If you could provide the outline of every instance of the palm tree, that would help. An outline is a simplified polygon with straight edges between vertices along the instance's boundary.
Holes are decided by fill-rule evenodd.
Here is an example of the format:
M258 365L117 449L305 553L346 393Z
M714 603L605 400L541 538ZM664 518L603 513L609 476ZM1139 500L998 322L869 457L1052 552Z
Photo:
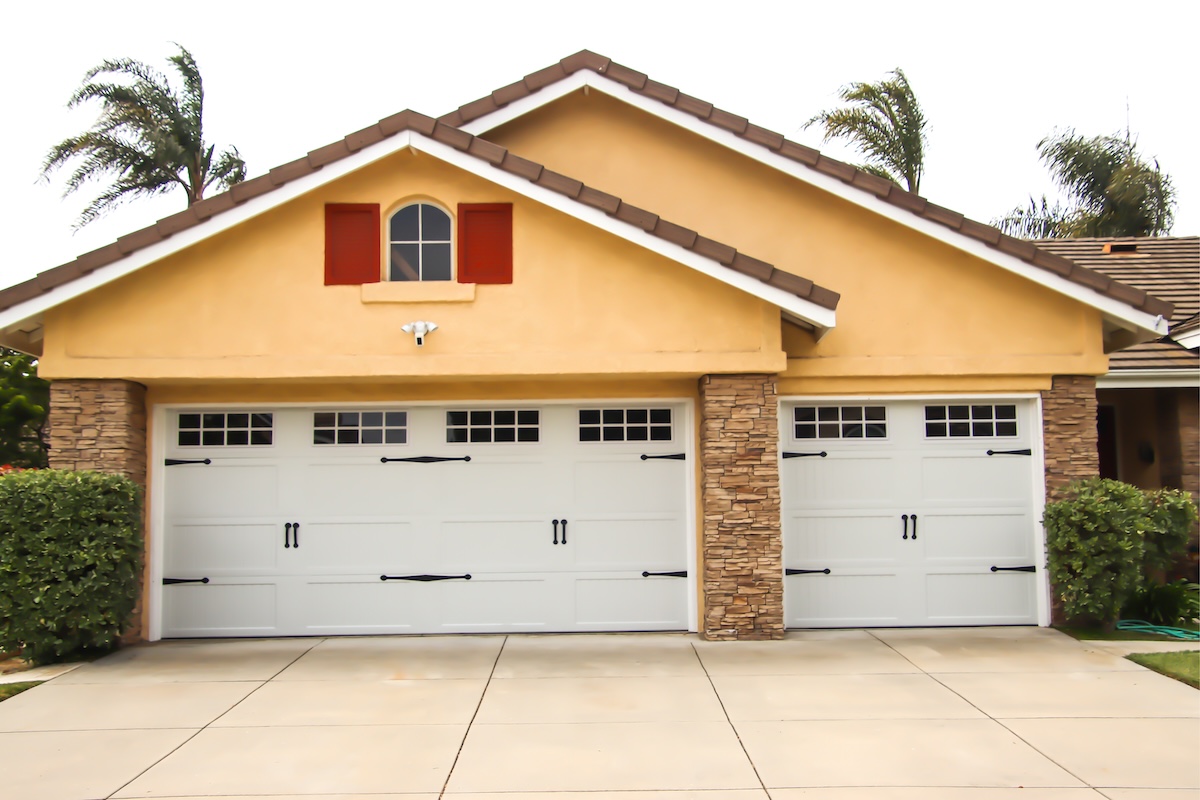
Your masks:
M1175 192L1169 176L1163 173L1155 161L1152 167L1137 154L1135 141L1130 134L1085 137L1068 130L1045 137L1038 145L1039 154L1055 181L1069 196L1071 204L1051 206L1045 197L1038 201L1031 197L1028 208L1018 207L994 223L1008 234L1024 238L1053 238L1155 236L1168 233L1174 221Z
M176 90L165 75L134 59L107 60L86 73L83 85L70 98L69 109L95 99L101 103L101 115L90 129L53 147L42 166L42 178L74 159L80 159L67 181L64 197L81 188L86 182L112 177L112 183L85 208L76 224L77 229L131 198L163 194L180 185L187 193L188 206L202 199L209 186L227 188L243 180L247 169L235 146L219 153L204 141L202 123L204 95L201 77L193 55L178 43L179 53L168 58L182 85ZM95 80L101 76L118 80Z
M861 169L897 183L903 183L911 193L918 193L924 166L924 153L927 143L925 116L903 71L898 67L887 74L891 77L876 83L852 83L838 91L840 98L851 106L821 112L805 123L805 129L818 122L825 127L824 142L834 138L845 138L854 142L868 160Z

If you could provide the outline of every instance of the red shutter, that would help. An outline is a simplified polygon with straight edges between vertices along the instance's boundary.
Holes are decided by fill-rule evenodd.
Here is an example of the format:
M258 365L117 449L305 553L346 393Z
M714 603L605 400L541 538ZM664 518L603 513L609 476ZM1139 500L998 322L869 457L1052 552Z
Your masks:
M512 204L458 204L458 283L495 284L512 284L513 269Z
M325 285L352 285L379 282L381 273L381 251L380 206L376 204L325 204Z

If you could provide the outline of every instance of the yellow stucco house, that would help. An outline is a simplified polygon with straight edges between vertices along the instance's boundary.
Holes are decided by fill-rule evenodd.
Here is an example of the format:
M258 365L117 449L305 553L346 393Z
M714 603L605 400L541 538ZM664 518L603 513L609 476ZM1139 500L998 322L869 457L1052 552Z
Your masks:
M435 120L407 110L0 294L0 343L36 354L52 388L52 464L123 471L147 485L147 572L138 632L143 638L509 631L692 630L710 638L779 638L787 627L1049 624L1051 606L1040 521L1046 490L1096 470L1095 377L1108 371L1107 351L1164 335L1170 304L987 227L590 52L581 52Z

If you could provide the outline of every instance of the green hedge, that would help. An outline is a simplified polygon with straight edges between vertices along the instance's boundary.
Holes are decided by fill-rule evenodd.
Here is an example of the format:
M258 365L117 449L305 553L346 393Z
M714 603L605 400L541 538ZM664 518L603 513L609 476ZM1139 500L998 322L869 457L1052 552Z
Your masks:
M142 559L141 507L140 487L125 477L95 472L39 470L12 473L0 477L0 651L24 648L25 656L36 663L46 663L112 649L129 621L138 597Z
M1058 500L1047 504L1044 518L1049 572L1066 616L1074 622L1110 628L1116 624L1122 608L1155 572L1174 562L1183 553L1196 521L1196 510L1189 494L1175 490L1143 491L1131 485L1114 480L1095 478L1070 484Z

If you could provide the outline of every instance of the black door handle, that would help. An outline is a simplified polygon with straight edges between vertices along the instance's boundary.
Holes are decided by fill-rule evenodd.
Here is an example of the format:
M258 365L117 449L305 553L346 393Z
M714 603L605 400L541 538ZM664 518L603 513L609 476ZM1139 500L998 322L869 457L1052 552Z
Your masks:
M675 453L677 454L653 455L642 454L639 458L644 461L656 459L665 460L686 460L686 453Z
M1006 450L987 450L986 453L988 456L1001 455L1015 455L1032 456L1032 450L1027 448L1026 449Z
M298 532L300 527L300 523L293 523L293 534L292 532L293 548L298 549L299 545L298 536Z
M285 548L291 548L290 539L291 531L292 527L292 523L288 522L289 523L285 523Z
M908 517L907 513L902 515L903 529L903 534L902 539L907 540L908 538Z
M640 574L644 577L658 576L686 578L688 575L687 571L676 571L656 572L644 571Z
M1037 568L1033 565L1025 565L1027 566L1007 567L1003 567L993 566L989 568L991 572L1005 571L1024 572L1035 573Z
M192 583L208 584L211 580L207 577L192 579L174 578L163 578L162 581L163 585L170 585Z
M811 452L785 452L782 453L782 458L786 459L810 457L819 457L823 458L828 456L827 451Z
M912 534L911 539L916 541L917 537L917 514L911 515L912 527Z
M825 568L823 569L785 569L785 576L804 574L830 574L830 568Z
M562 527L562 535L561 544L566 545L567 543L567 522L568 522L565 518L561 521Z
M169 458L165 459L165 466L172 466L190 464L196 464L211 465L212 461L208 458L200 459L180 459Z
M416 574L418 575L397 576L381 575L380 580L385 582L391 580L400 580L422 582L429 582L460 579L470 581L472 578L471 574L455 575L448 575Z
M554 535L552 545L559 545L558 536L558 530L559 520L557 519L552 520Z

